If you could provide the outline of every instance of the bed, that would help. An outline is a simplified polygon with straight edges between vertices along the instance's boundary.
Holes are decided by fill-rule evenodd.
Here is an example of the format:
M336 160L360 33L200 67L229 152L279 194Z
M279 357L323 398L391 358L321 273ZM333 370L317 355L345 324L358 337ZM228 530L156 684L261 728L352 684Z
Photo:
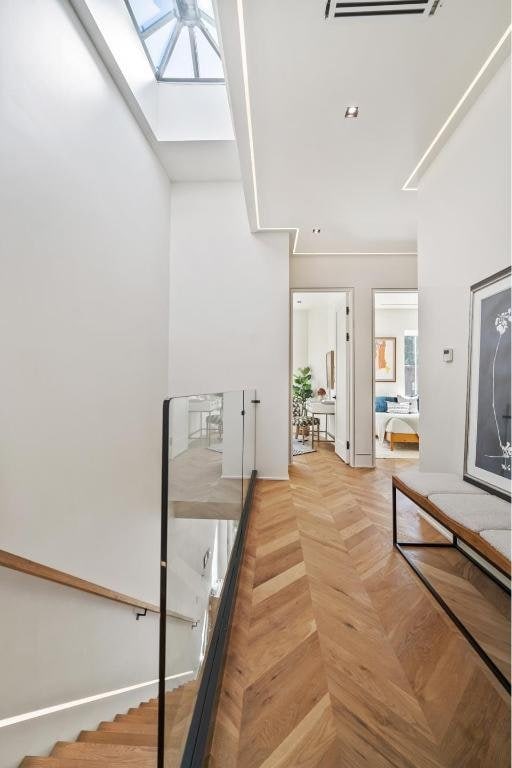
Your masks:
M382 403L377 402L382 398L376 398L375 427L376 436L382 445L385 439L389 442L391 451L396 443L411 443L419 445L420 434L419 413L400 414L400 415L389 413L385 410L382 410ZM385 398L390 401L396 401L396 398Z

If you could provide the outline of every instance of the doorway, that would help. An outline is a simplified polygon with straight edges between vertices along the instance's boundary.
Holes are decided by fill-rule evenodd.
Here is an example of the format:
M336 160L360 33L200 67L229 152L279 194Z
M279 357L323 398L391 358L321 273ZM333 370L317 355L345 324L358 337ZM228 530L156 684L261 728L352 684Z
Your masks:
M334 453L345 463L351 465L353 452L352 393L353 368L352 361L352 289L314 290L293 289L291 293L290 310L291 317L290 370L290 462L295 457L327 449Z
M373 290L373 353L374 357L373 374L374 407L373 411L374 459L410 459L416 462L419 458L420 440L419 356L418 319L418 290Z

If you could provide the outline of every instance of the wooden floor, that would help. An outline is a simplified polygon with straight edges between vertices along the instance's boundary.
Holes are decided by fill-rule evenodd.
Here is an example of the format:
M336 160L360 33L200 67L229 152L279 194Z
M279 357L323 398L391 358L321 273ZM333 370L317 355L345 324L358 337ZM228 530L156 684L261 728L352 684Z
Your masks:
M210 768L388 768L504 768L510 765L510 700L507 694L391 544L391 474L412 464L406 460L380 460L377 470L353 470L345 466L327 447L315 453L297 457L290 474L290 482L259 481L257 485L209 763ZM472 620L485 635L497 658L508 664L503 626L509 626L508 608L489 586L475 583L476 594ZM442 562L430 552L427 564L442 582L441 571L462 574L461 564ZM426 522L404 508L407 537L425 534ZM470 611L472 595L466 592L463 608Z

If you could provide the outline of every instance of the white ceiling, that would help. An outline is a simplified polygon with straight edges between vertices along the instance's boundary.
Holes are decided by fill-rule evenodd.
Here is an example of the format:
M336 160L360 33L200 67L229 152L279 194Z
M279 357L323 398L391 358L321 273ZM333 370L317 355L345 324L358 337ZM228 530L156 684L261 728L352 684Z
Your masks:
M246 141L242 134L247 131L254 164L258 223L261 228L300 228L295 252L414 252L416 248L416 192L402 192L402 185L506 29L510 13L509 0L443 0L434 16L424 19L418 16L324 20L325 0L239 0L243 11L242 35L228 15L235 13L235 0L218 0L230 94L238 143ZM244 100L237 91L242 91L240 65L233 50L238 46L242 60L245 42L247 76ZM344 119L346 105L359 105L359 119ZM313 227L321 227L320 235L312 234ZM248 163L241 162L245 178Z

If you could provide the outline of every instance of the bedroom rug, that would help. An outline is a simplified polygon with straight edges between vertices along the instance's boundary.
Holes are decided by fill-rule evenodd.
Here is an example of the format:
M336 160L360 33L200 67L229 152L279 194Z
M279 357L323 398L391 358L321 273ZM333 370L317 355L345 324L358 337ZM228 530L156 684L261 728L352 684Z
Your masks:
M292 443L292 452L293 456L307 454L312 452L316 452L316 449L312 448L310 442L301 443L303 441L293 438Z
M379 458L400 459L406 459L419 460L419 449L417 445L405 443L395 447L392 452L388 442L381 443L376 438L375 443L375 456L378 460Z

